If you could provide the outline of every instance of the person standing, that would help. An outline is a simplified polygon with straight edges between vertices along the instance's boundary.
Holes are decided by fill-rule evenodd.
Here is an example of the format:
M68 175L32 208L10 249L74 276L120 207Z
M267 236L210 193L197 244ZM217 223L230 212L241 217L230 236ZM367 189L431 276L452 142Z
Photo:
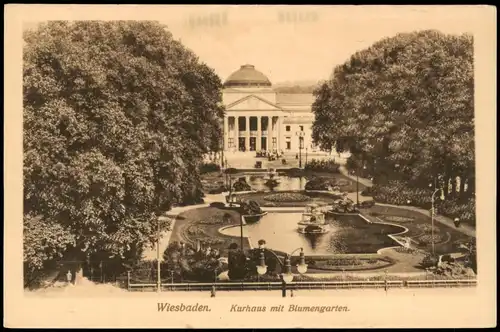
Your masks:
M70 270L69 269L66 275L67 284L69 284L67 285L71 284L72 278L72 274Z

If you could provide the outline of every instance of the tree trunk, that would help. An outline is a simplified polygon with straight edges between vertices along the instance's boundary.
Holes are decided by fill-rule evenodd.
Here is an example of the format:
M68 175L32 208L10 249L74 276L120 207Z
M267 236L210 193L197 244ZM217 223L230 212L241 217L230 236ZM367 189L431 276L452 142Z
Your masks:
M449 175L446 175L445 178L445 180L444 193L446 197L449 197L450 189L450 179Z
M465 197L465 182L466 178L465 175L461 175L460 179L460 183L459 194L461 200L463 200Z
M450 196L453 197L451 198L456 197L456 192L457 184L456 177L454 174L451 179L451 191Z

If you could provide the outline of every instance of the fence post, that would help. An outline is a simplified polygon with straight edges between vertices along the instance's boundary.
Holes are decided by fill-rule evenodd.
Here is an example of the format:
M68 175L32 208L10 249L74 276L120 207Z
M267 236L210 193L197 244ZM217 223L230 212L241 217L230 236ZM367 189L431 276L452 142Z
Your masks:
M127 290L130 291L130 271L127 271Z

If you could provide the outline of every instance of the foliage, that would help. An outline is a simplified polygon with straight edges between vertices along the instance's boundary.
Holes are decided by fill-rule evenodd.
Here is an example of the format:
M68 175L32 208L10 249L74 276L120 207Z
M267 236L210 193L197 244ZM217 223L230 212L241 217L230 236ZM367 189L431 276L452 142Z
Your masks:
M375 205L375 201L373 199L371 200L367 200L360 202L360 208L369 208L374 206Z
M404 181L390 181L384 185L380 184L375 186L372 190L373 198L378 202L397 205L410 205L408 204L426 209L430 209L433 190L428 187L421 188L408 186ZM446 197L443 201L438 198L438 194L436 194L434 205L439 214L452 218L458 217L461 221L471 224L475 224L476 213L475 212L475 196L465 200L450 196Z
M465 250L464 265L465 267L469 267L475 272L473 273L477 273L477 255L476 240L475 238L471 240L464 243L460 243L459 246L460 249Z
M245 178L244 177L240 177L233 185L233 189L235 192L246 191L251 191L251 188L249 184L247 183Z
M206 251L196 251L190 244L181 244L178 242L174 242L169 245L163 254L165 270L173 271L175 275L182 276L183 279L186 279L203 282L214 281L215 275L221 272L222 264L218 259L219 257L217 251L212 250L208 255Z
M208 163L204 163L200 165L199 170L200 174L204 174L213 172L217 172L221 170L220 165L216 163L212 162Z
M438 258L435 256L431 256L433 255L429 254L425 256L420 264L421 267L425 269L429 268L433 268L437 266L438 262Z
M291 168L283 171L286 175L287 176L293 178L300 177L304 176L304 170L299 168ZM307 164L306 167L307 169Z
M228 275L231 280L240 280L244 279L247 274L247 258L244 252L239 249L234 249L229 251L228 258Z
M240 203L240 213L243 215L257 215L262 213L263 212L258 202L254 200L249 200Z
M446 188L446 195L465 197L474 196L475 179L473 43L472 35L447 35L437 31L428 30L410 33L403 33L379 41L368 48L353 54L347 62L335 68L330 79L315 90L313 138L323 149L328 150L335 147L338 151L351 151L347 167L356 170L366 165L366 173L374 176L375 183L384 183L386 179L399 179L413 187L420 183L433 183L437 176L441 176L441 182ZM457 176L462 179L459 184L456 180Z
M321 160L311 159L305 166L305 170L316 171L334 173L339 173L339 169L340 165L333 160Z
M284 192L286 193L277 193L265 196L264 198L266 201L277 202L304 202L310 200L310 197L302 194L300 193L288 193Z
M218 150L221 139L220 120L224 111L219 104L221 83L217 75L179 42L159 23L136 21L83 21L67 22L53 21L42 25L38 30L26 32L23 56L24 148L24 201L25 215L42 216L45 223L58 234L64 234L62 243L69 243L69 237L75 240L74 246L81 256L93 253L106 253L107 257L126 258L153 240L159 211L170 209L171 204L199 201L202 196L199 169L203 155L210 150ZM51 254L41 259L49 259L64 252L66 248L61 244L49 243L43 245ZM41 250L28 251L24 261L35 262L40 259ZM28 236L24 247L37 247Z
M475 272L469 267L467 267L458 262L443 262L435 269L434 273L439 276L444 276L450 279L466 279L475 277Z
M308 181L305 186L305 190L313 190L328 191L333 187L332 184L332 180L324 179L326 178L315 177Z

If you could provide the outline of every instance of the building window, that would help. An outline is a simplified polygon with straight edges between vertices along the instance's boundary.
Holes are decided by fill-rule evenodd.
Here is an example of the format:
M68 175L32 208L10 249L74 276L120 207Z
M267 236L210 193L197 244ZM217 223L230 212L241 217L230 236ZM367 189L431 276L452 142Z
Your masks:
M300 131L304 131L304 126L301 125L300 127Z
M286 137L286 148L287 150L291 150L291 137Z
M291 131L291 127L290 126L286 126L286 130L287 132Z

